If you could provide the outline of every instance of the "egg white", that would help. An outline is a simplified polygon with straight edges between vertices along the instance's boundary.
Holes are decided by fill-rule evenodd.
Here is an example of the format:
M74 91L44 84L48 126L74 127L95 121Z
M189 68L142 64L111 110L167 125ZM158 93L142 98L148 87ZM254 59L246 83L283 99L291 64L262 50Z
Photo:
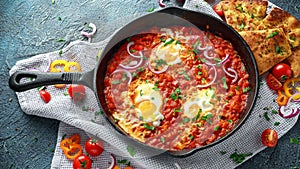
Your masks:
M138 116L142 121L153 124L153 126L159 126L162 119L163 121L164 117L160 112L163 103L162 99L163 100L161 95L159 91L152 89L155 87L154 84L148 83L144 84L142 84L138 86L135 90L134 97L134 106Z
M187 117L191 118L191 119L197 116L199 111L201 112L201 116L202 115L205 115L210 113L210 112L213 108L214 105L211 102L212 97L215 93L215 91L211 89L203 89L201 90L197 89L197 93L188 98L187 99L183 104L184 114ZM201 111L200 110L201 108Z

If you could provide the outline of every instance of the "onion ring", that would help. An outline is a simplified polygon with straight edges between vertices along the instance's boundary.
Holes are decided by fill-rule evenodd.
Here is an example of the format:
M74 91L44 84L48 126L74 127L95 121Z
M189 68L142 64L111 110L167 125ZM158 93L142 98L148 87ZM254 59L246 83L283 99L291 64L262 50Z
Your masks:
M143 57L140 57L140 60L136 65L132 66L126 66L122 64L120 64L121 67L125 69L128 69L129 70L138 68L142 63L143 61Z
M130 47L135 44L133 43L135 42L129 42L127 45L127 51L129 55L135 58L141 58L142 57L142 53L143 52L139 51L140 56L137 56L131 53L130 51Z
M111 73L111 75L112 75L119 72L125 72L128 78L129 78L128 85L131 83L132 79L132 74L127 70L122 69L118 69Z
M110 155L111 159L111 163L109 167L107 168L109 169L113 169L116 165L116 160L115 155L114 157L111 153Z
M166 6L163 2L163 0L158 0L159 6L161 7L165 7Z
M219 63L222 64L223 64L228 61L229 57L229 54L226 54L225 58ZM218 65L207 61L205 62L204 63L211 66L215 66Z
M81 31L81 35L86 37L90 39L96 32L97 29L96 28L95 24L91 23L90 22L89 27L93 28L92 29L92 32L88 33L90 32Z
M293 108L295 107L290 108L292 107L288 107L288 106L292 99L293 101L298 103L298 100L294 100L293 97L299 94L300 93L295 93L297 94L293 94L289 99L286 105L287 106L280 106L279 109L279 115L284 118L291 118L296 116L300 113L300 109L299 107L295 108L297 107ZM286 112L289 111L289 113Z

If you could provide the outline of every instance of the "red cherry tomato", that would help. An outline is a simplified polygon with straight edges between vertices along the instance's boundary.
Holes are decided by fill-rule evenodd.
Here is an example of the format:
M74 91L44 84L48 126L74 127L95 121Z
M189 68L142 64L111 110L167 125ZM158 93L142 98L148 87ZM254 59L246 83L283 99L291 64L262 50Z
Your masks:
M82 101L85 97L85 92L86 94L85 87L83 85L71 84L68 89L68 92L70 96L73 100L78 102Z
M261 136L262 142L263 145L269 147L275 147L278 141L278 135L276 131L272 129L269 128L263 131Z
M73 169L91 169L92 163L92 161L89 156L88 156L84 154L81 155L74 159L73 164Z
M275 65L272 70L272 74L281 82L285 82L287 79L291 78L292 74L292 70L290 66L288 64L282 63L278 63L280 64Z
M282 85L279 80L276 79L272 74L268 74L267 79L267 84L270 89L278 91L278 90L282 89Z
M40 96L45 103L47 103L51 100L51 96L49 92L43 89L44 90L39 90L39 92Z
M213 8L213 9L220 17L224 17L224 13L222 9L220 4L216 4Z
M102 154L103 150L104 150L102 142L99 140L94 139L90 138L86 141L85 145L85 149L88 154L92 156L100 156L98 155Z

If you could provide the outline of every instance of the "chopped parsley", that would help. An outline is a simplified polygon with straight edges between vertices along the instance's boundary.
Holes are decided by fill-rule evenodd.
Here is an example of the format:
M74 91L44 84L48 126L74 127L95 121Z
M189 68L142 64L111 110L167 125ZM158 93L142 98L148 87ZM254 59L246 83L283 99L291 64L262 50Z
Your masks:
M193 140L194 136L193 135L189 135L190 140Z
M58 54L60 55L58 56L62 56L62 52L63 53L61 49Z
M278 114L278 111L276 110L272 110L272 114Z
M242 154L243 153L239 154L236 152L235 152L231 154L230 157L234 162L238 164L243 162L245 159L247 157L252 155L252 153Z
M228 86L226 82L226 78L224 77L220 80L222 80L224 88L227 89L228 89Z
M135 154L135 149L133 147L127 146L127 150L129 154L133 157Z
M163 137L161 137L160 140L162 143L165 143L165 138Z
M204 116L201 116L201 120L207 121L207 122L211 124L212 122L211 118L214 116L212 114L208 114Z
M214 127L214 131L218 131L220 127L219 125Z
M143 91L141 89L139 93L140 95L141 97L143 95Z
M253 19L254 17L254 15L252 13L250 17Z
M245 93L251 90L251 88L250 87L246 87L243 89L243 93Z
M245 26L244 23L245 22L242 22L239 28L241 30L243 30Z
M276 31L273 32L266 37L268 39L273 37L279 33Z
M65 42L65 39L61 38L57 38L56 41L57 42Z
M165 42L164 45L165 46L166 46L174 42L175 41L172 37L171 39Z
M280 125L280 122L274 122L274 126L276 126Z
M158 69L158 65L159 66L167 65L167 64L166 60L160 59L158 59L154 61L156 64L155 68Z
M244 12L243 7L239 5L240 6L236 6L236 9L243 13Z
M143 127L149 130L154 130L156 128L153 126L148 125L150 124L145 123L144 122Z
M193 117L192 121L194 122L198 120L200 117L201 112L202 114L202 109L199 109L199 110L196 116L194 117Z
M184 78L189 81L190 80L191 80L189 76L186 74L185 73Z
M275 46L275 52L278 54L282 53L282 51L280 47L281 46Z
M290 144L299 144L299 140L296 138L290 138Z
M268 112L264 112L264 116L267 121L270 121L270 117L268 116Z
M181 93L180 88L176 88L174 92L173 93L172 92L170 96L175 102L177 99L181 99L182 97Z
M149 8L147 12L153 12L154 11L154 7L151 7L150 10Z
M122 159L124 160L117 160L117 163L121 164L125 164L127 166L131 166L131 162L126 160L127 159Z

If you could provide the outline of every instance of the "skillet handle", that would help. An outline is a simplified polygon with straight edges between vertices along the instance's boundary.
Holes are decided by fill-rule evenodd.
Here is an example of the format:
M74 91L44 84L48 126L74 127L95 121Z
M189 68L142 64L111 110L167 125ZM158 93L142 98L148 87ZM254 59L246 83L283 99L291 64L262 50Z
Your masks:
M89 87L93 90L93 76L94 70L91 70L93 71L82 73L78 72L64 73L51 73L47 72L27 71L18 71L13 74L12 75L9 80L9 85L11 89L17 92L21 92L24 91L38 87L49 85L60 84L82 84ZM22 78L28 78L33 79L35 80L21 82Z

